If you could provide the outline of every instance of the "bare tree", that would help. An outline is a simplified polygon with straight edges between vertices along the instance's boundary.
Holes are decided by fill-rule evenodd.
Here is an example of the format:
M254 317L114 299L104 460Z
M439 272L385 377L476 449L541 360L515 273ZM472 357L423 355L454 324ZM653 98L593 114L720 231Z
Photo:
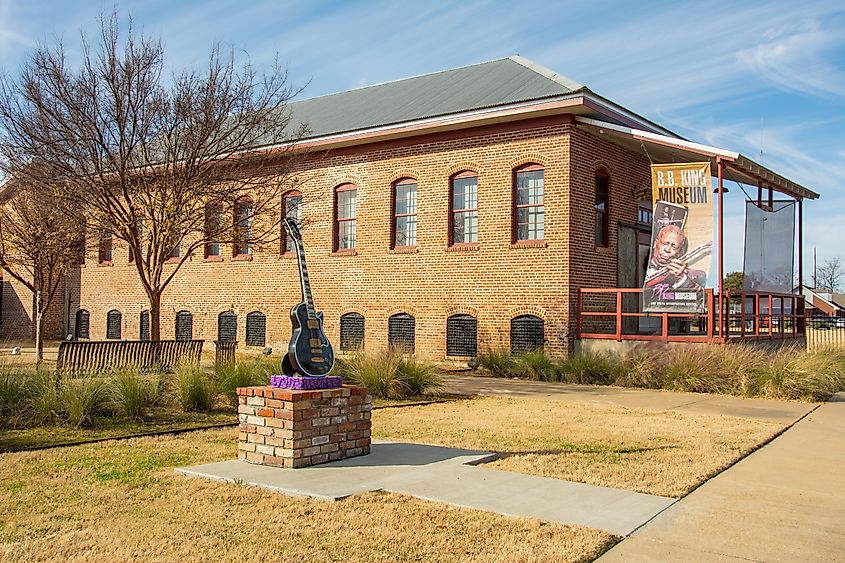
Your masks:
M819 289L825 289L833 293L839 290L841 281L843 276L843 269L840 257L834 257L824 262L824 264L818 268L818 272L816 278L816 283Z
M135 32L130 21L127 32L122 34L115 15L102 17L98 42L93 48L83 36L82 63L75 69L67 63L62 45L37 47L16 81L4 79L0 84L0 164L10 176L53 189L57 196L84 206L94 239L106 233L126 245L150 304L150 337L159 340L161 295L187 259L210 243L231 244L247 252L278 240L282 194L293 186L295 166L303 153L292 150L306 128L292 124L287 102L296 94L288 84L286 71L277 63L268 71L260 74L248 64L238 67L233 56L213 47L205 71L185 71L168 78L163 77L164 51L160 42ZM44 166L30 167L32 161L44 162Z
M43 359L43 318L68 272L81 258L82 251L80 233L81 222L76 218L71 210L62 208L64 203L50 193L39 190L38 186L6 183L0 193L0 267L32 293L34 308L36 360L40 364Z

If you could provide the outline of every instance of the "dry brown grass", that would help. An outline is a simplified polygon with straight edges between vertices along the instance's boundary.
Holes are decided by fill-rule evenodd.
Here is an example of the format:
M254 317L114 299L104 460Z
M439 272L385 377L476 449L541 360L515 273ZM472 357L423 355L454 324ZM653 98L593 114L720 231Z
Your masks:
M236 429L199 432L167 438L146 438L45 451L0 455L0 560L181 561L255 560L290 561L493 561L573 561L593 559L614 541L613 536L597 530L514 518L427 502L394 494L370 493L335 503L297 499L251 487L221 484L174 474L172 467L232 458L235 451Z
M499 452L502 457L490 465L500 469L674 497L683 496L715 473L731 464L784 427L780 424L732 417L650 410L533 399L478 398L466 401L373 412L373 432L375 437Z

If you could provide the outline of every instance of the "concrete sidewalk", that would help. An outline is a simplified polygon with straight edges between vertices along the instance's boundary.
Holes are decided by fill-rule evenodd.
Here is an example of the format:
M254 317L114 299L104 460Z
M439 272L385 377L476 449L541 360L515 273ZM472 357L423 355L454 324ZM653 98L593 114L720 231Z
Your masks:
M578 525L601 529L622 537L629 534L676 501L675 499L476 466L497 456L491 453L417 444L374 441L370 455L294 470L254 465L238 460L233 460L177 469L177 473L216 480L253 485L291 495L333 500L369 491L382 490L404 494L428 500L515 516L537 518L544 521Z
M445 377L445 391L452 394L537 398L584 403L603 404L637 408L733 416L777 422L787 425L791 424L816 408L818 404L678 392L542 382L452 374Z
M695 490L603 556L600 561L775 561L845 561L845 393L840 393L769 444Z

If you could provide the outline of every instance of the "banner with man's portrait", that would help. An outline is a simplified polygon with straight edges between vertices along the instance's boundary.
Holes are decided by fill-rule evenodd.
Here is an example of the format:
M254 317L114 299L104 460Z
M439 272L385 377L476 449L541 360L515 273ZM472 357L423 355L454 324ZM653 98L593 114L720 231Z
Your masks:
M713 209L710 162L651 165L652 181L653 220L650 254L643 289L643 312L705 312L705 290L713 246Z

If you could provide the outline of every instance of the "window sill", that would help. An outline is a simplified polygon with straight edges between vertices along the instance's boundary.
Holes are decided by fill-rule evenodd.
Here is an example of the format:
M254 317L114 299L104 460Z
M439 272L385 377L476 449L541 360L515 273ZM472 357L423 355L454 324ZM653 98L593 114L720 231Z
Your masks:
M345 249L343 250L338 250L331 253L330 252L330 256L335 257L357 256L358 252L354 249Z
M419 252L417 246L409 246L407 247L396 247L388 250L388 254L415 254Z
M171 264L178 263L181 259L181 257L171 257L167 259L166 259L164 263L167 264Z
M281 258L286 259L296 259L296 257L297 257L295 252L285 252L280 255Z
M232 261L252 261L253 259L253 255L251 254L239 254L234 256L233 255Z
M526 241L517 241L509 245L509 248L513 249L530 248L548 248L548 243L543 240L528 240Z
M446 252L454 252L477 251L480 249L480 245L477 243L469 243L467 244L455 244L446 248Z
M113 261L102 261L98 263L98 267L112 267L113 265Z
M223 256L219 255L211 255L213 256L208 256L203 259L203 262L221 262L224 260Z
M448 355L444 356L444 361L455 362L466 362L478 356L459 356Z
M612 254L613 252L610 246L595 246L595 251L599 254Z

